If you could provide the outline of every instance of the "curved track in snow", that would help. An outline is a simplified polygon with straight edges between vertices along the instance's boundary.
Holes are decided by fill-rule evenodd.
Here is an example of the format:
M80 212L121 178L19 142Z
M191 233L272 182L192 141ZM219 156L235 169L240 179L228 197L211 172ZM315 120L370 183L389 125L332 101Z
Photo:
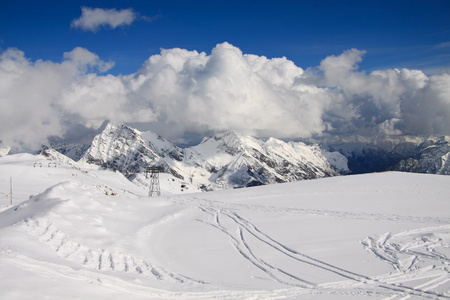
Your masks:
M388 294L390 299L406 299L410 297L415 297L435 299L450 299L450 295L447 290L439 291L439 287L450 282L450 261L444 252L450 253L450 225L421 228L395 234L388 233L376 238L369 237L360 242L369 253L390 264L399 272L396 273L369 277L331 264L300 252L283 244L262 231L251 221L243 217L238 211L247 210L269 212L287 212L291 214L312 215L323 215L342 218L348 218L426 223L432 222L446 224L450 223L448 219L410 216L403 216L391 214L369 214L338 211L279 208L274 206L243 205L218 202L197 197L195 198L173 198L172 201L180 202L184 204L196 206L208 216L205 220L198 220L219 230L228 236L237 253L266 274L271 279L286 286L305 289L314 289L323 293L327 290L332 294L345 294L344 290L351 288L371 294ZM327 272L340 276L343 282L326 284L317 284L304 277L301 271L305 265L316 269L314 273ZM259 256L257 251L264 246L271 248L275 253L270 254L271 261ZM290 262L286 269L276 265L276 255L286 257ZM410 282L421 282L412 286Z
M38 170L3 165L4 170L17 172L16 177L28 174L16 195L25 201L0 213L0 285L8 287L0 292L9 299L25 299L34 294L36 285L42 284L39 296L55 299L70 297L66 289L75 292L72 299L107 297L111 299L302 299L350 298L401 299L450 299L450 223L448 197L450 183L447 178L420 175L384 174L336 178L328 180L241 190L146 198L146 191L114 173L90 170L83 173L73 169L56 168ZM30 194L41 193L27 200ZM24 284L14 283L9 277Z

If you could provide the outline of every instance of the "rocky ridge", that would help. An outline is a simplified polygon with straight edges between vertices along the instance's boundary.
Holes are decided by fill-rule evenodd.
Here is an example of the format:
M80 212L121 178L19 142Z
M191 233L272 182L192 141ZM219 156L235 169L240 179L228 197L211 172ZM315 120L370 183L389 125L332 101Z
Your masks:
M345 165L345 158L337 153L331 154L316 145L309 145L299 142L286 142L273 138L263 141L231 131L206 138L198 145L183 149L171 143L153 132L141 132L122 123L109 123L101 134L95 137L90 148L81 159L86 162L121 172L127 175L145 172L149 166L159 166L172 175L200 187L204 190L213 190L229 188L235 188L319 178L339 175L338 171L331 165L325 154L332 156Z

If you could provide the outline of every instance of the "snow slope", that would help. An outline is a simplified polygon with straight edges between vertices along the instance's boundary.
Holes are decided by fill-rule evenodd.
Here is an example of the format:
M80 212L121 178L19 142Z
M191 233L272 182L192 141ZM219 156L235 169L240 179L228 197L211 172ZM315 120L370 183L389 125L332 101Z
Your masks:
M9 208L7 199L0 199L0 298L9 299L329 299L445 299L450 297L449 257L450 253L450 176L394 172L329 178L207 193L173 194L166 190L172 188L162 179L163 196L148 198L146 186L133 184L119 173L61 163L49 168L45 157L22 154L0 158L0 192L9 193L9 178L13 176L15 205ZM42 167L32 166L41 161Z

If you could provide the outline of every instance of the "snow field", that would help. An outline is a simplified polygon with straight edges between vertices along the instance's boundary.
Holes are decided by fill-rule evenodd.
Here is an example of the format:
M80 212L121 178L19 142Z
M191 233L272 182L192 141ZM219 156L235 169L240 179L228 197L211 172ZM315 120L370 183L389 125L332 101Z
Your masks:
M366 297L376 299L445 299L450 297L450 274L449 270L450 240L450 177L407 173L384 173L330 178L242 189L176 195L162 188L162 197L148 198L144 180L138 186L117 173L61 164L54 168L35 168L32 163L40 156L21 155L0 158L0 191L9 190L9 176L13 176L17 192L16 205L10 208L4 202L0 216L0 298L25 299L36 296L49 299L229 299L358 299ZM175 182L163 177L161 181Z

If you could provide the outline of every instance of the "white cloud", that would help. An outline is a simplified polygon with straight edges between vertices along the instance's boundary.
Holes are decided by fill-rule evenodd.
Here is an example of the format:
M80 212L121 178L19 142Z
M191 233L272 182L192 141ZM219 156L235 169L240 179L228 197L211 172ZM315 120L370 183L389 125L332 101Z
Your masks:
M111 64L102 61L94 54L82 48L77 48L72 51L64 54L65 60L61 63L56 63L39 60L35 62L26 59L22 51L15 49L8 49L0 55L0 107L0 140L7 145L22 145L33 147L46 142L46 138L52 135L62 136L65 132L70 121L78 117L74 111L67 109L66 104L63 100L72 87L95 75L87 74L86 71L95 68L102 69Z
M69 52L65 52L63 56L67 61L70 61L70 63L78 68L80 72L85 73L90 69L95 68L102 73L107 71L114 66L114 62L105 62L100 59L97 55L91 52L84 48L78 47Z
M411 93L403 99L402 103L403 119L407 127L408 131L412 133L427 134L433 133L450 135L450 73L446 73L441 75L434 75L429 78L426 85L421 89L415 91L415 93Z
M53 135L63 136L73 124L90 124L110 120L146 124L167 138L180 141L187 135L202 135L230 129L258 137L298 138L325 133L394 134L450 134L450 75L446 73L429 77L419 70L399 69L380 70L369 73L358 70L357 66L365 52L353 49L339 55L325 58L319 67L304 71L286 58L269 59L261 56L243 54L239 48L224 42L216 46L210 54L182 49L163 49L160 54L151 56L136 73L127 76L99 75L92 70L104 71L113 65L85 49L77 48L64 54L64 61L60 63L39 60L31 63L19 49L8 49L0 55L0 139L5 144L24 143L31 146L44 142L46 137Z
M138 16L139 15L130 8L121 10L113 9L108 9L96 8L82 7L82 15L78 19L74 19L70 25L74 28L79 28L86 31L90 31L94 32L98 31L101 27L109 27L113 29L120 26L129 25L135 21Z
M275 134L280 137L307 136L321 132L324 128L321 117L323 103L318 90L302 88L304 86L294 82L304 71L286 59L269 59L252 55L245 55L237 48L227 43L216 45L210 55L180 49L164 50L158 55L150 57L129 84L132 89L133 95L154 108L159 122L172 124L164 134L169 135L174 132L203 130L210 131L226 130L231 128L247 134L259 136Z
M326 57L318 68L323 71L323 77L318 80L323 84L335 87L333 92L341 97L343 101L338 107L334 107L329 113L348 109L354 113L352 118L340 119L340 131L350 131L367 134L379 133L388 134L450 134L449 120L450 116L450 103L445 100L447 96L450 76L447 74L428 77L420 70L399 69L378 70L368 74L358 70L357 63L362 60L363 51L353 49L336 56Z
M386 135L401 135L402 133L402 131L398 129L396 129L396 124L402 121L399 119L393 118L389 120L387 120L376 126L378 127L377 129L379 133Z

